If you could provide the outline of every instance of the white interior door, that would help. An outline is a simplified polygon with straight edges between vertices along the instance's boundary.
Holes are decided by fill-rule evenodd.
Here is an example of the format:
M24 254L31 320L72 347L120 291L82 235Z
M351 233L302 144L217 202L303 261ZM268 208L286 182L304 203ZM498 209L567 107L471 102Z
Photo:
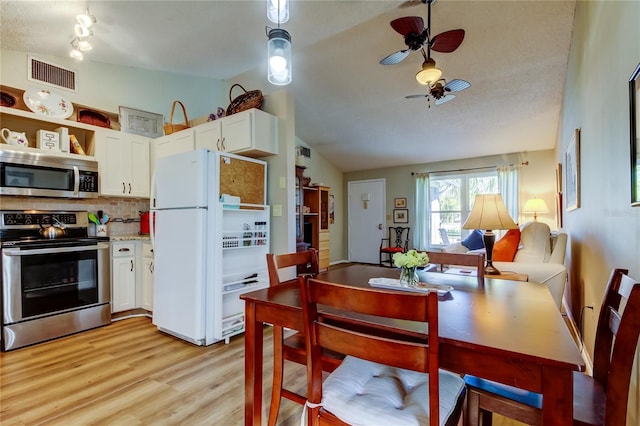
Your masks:
M356 262L378 264L380 243L384 233L385 215L385 179L354 181L348 183L349 245L349 261Z

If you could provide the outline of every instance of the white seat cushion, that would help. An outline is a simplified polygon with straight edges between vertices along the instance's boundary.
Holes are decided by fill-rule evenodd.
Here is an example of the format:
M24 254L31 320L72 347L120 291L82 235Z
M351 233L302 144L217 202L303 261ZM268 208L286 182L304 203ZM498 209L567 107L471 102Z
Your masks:
M323 392L322 407L350 425L386 426L391 425L424 425L429 423L429 401L428 390L429 376L423 373L391 367L348 356L342 363L323 383ZM462 378L448 371L440 370L440 424L444 424L452 413L465 386Z

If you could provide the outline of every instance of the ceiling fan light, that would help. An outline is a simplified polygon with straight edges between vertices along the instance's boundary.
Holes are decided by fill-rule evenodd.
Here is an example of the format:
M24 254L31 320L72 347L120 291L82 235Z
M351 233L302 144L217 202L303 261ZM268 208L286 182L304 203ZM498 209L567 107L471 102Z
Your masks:
M280 24L285 23L289 20L289 0L267 0L267 16L270 21L276 24Z
M291 38L287 30L276 28L270 30L268 34L268 81L275 85L286 85L290 84L292 80L291 65Z
M433 59L429 59L424 62L422 68L416 75L416 79L420 84L425 85L430 85L436 82L441 78L442 74L442 70L436 67L435 61Z

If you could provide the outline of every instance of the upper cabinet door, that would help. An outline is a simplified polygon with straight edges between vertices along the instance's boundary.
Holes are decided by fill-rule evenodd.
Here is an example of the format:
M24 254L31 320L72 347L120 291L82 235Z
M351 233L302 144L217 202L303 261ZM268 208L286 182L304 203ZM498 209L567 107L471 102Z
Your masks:
M195 133L195 149L204 148L214 151L220 151L224 150L222 146L222 120L214 120L194 127Z

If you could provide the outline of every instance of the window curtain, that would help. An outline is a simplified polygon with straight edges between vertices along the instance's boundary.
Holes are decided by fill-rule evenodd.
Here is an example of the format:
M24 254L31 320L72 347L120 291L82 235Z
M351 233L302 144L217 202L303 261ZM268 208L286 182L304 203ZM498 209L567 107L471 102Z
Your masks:
M514 221L514 222L518 223L519 217L519 173L520 165L509 165L507 166L500 166L497 168L498 178L498 183L499 191L503 198L507 210Z
M419 250L429 250L430 234L430 212L429 175L426 173L417 174L416 183L416 210L415 214L416 220L416 228L413 234L413 247Z

